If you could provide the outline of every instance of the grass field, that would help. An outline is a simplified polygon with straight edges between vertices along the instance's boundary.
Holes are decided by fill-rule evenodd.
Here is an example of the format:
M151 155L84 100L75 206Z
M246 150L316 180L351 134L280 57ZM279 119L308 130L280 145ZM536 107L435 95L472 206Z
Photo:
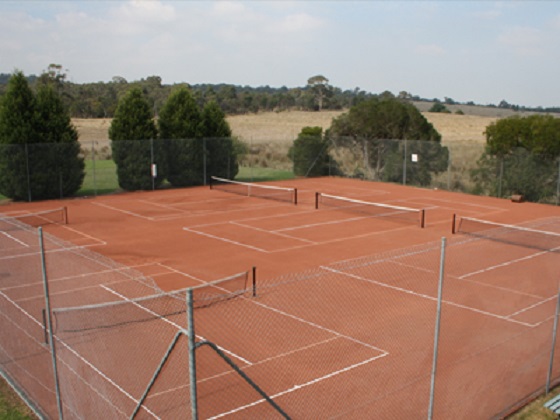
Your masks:
M14 420L35 419L36 417L30 409L20 400L18 396L6 382L0 376L0 420Z
M234 135L246 142L281 141L293 141L304 126L319 126L325 129L330 127L333 118L340 116L345 111L326 111L316 112L294 111L268 112L252 114L228 116L227 120ZM486 109L477 106L481 115L468 114L464 115L423 112L424 117L438 130L442 136L444 144L455 141L468 141L485 142L484 131L488 125L505 115L502 109L502 114L488 115L490 111L481 111ZM80 137L80 141L86 143L94 141L101 142L108 142L108 129L112 119L104 119L73 119L74 124L78 130Z

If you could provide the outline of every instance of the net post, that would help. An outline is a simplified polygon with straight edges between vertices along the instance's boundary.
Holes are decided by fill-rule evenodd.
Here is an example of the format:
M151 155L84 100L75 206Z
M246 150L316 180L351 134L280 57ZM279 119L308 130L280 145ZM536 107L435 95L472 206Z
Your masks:
M213 178L211 175L208 180L209 187L212 191L213 187Z
M63 224L69 224L68 217L68 211L66 206L64 206L63 209Z
M318 209L319 207L319 197L320 193L318 192L316 192L315 195L315 209Z
M256 297L256 266L253 266L252 269L252 297Z
M294 188L294 204L297 205L298 203L298 197L297 188Z
M425 226L425 209L421 209L420 212L420 228L424 228Z
M452 234L455 234L456 232L456 215L457 214L453 213L452 218Z

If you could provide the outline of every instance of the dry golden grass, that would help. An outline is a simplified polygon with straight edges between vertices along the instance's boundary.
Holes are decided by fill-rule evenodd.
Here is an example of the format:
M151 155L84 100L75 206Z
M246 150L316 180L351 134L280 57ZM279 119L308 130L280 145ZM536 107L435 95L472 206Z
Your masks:
M325 129L331 126L332 119L341 115L344 111L325 111L319 112L287 111L285 112L267 112L255 114L228 116L227 120L234 135L249 143L253 142L258 143L274 141L285 142L294 140L304 126L319 126ZM442 136L443 145L456 141L485 142L484 131L489 124L497 120L497 117L435 113L424 112L423 114L434 126ZM108 130L112 119L73 119L74 124L78 130L80 137L80 141L85 143L93 141L108 142Z
M79 139L81 143L86 143L94 141L103 142L109 142L108 132L112 119L108 118L92 119L81 119L75 118L71 121L77 129L79 134Z

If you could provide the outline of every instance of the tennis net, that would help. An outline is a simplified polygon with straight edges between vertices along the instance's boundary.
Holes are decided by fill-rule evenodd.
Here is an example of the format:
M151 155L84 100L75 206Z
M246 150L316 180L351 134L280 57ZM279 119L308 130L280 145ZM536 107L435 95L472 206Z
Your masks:
M529 227L506 224L466 217L462 217L458 220L454 220L453 227L453 233L458 233L480 238L528 248L532 248L544 251L558 252L560 249L560 233L541 230Z
M211 177L210 182L210 188L231 193L245 196L262 198L297 204L297 189L251 183L236 181L215 177Z
M66 206L61 208L53 209L39 212L23 214L11 216L0 216L0 231L6 231L11 230L25 226L32 227L38 227L53 224L68 224L68 214Z
M370 217L385 217L412 224L418 224L422 229L425 224L425 210L372 202L368 202L350 198L326 194L320 192L316 193L315 208L318 209L321 207L329 207L360 214Z
M174 317L186 313L187 305L186 296L188 288L174 291L159 293L141 297L85 306L54 309L53 313L55 318L56 332L75 332L117 328L133 324L172 319L179 325L183 324L186 319ZM193 309L205 308L240 297L250 297L256 293L256 287L253 278L253 287L249 287L249 272L243 272L226 278L191 288L193 292Z

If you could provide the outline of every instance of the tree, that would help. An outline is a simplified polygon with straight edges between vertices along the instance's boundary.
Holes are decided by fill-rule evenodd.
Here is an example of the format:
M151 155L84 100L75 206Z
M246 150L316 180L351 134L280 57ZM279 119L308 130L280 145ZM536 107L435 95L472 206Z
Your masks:
M328 143L323 137L323 131L321 127L304 127L298 135L289 151L289 157L293 162L293 167L294 175L299 176L321 176L329 174L329 168Z
M35 98L23 73L18 70L9 80L6 92L1 98L0 107L0 144L2 148L0 155L0 193L15 200L32 200L29 188L28 168L29 168L26 151L27 145L38 141L37 130L35 122Z
M350 150L354 155L363 157L363 171L366 177L381 180L388 178L393 181L403 181L402 160L405 144L399 140L409 140L406 144L411 145L411 140L421 140L433 143L429 148L429 158L420 157L418 163L423 169L417 169L418 174L437 173L445 169L441 163L446 155L447 149L440 146L441 136L417 109L410 103L385 95L383 99L375 98L364 101L353 107L346 113L333 120L327 134L337 144ZM430 182L431 178L424 175L419 178L407 177L407 182L424 185ZM398 170L386 171L388 165L395 167L395 160L399 160ZM426 153L425 149L420 148L419 152ZM434 155L442 158L434 159Z
M133 87L119 102L109 130L109 137L112 141L113 158L117 166L117 171L119 186L126 190L144 190L159 186L164 179L165 167L165 161L161 147L157 140L157 129L153 119L150 106L144 97L141 90ZM157 165L157 177L152 177L151 167L152 163Z
M191 93L187 88L182 87L171 94L161 109L158 120L160 136L165 142L166 153L168 165L168 180L174 187L182 186L199 185L203 183L203 171L204 161L202 123L202 118L200 110Z
M318 110L321 111L323 107L323 103L325 98L329 97L332 92L332 88L328 84L329 80L325 77L321 75L317 75L308 79L308 87L313 93L318 106Z
M31 190L34 199L44 199L70 196L75 194L81 187L85 174L84 170L85 166L83 157L80 157L80 144L78 140L78 132L72 124L70 117L59 96L52 85L44 85L39 88L36 98L36 122L41 143L29 147Z
M231 137L232 133L229 125L226 120L224 112L214 100L206 104L202 111L200 128L201 134L204 138L206 158L206 177L215 176L232 179L237 175L239 169L236 151L234 141Z
M433 104L433 105L428 111L428 112L439 113L450 113L450 112L447 107L443 104L439 102L437 102Z
M486 148L478 163L478 167L471 174L476 184L476 192L502 196L507 196L513 194L520 194L530 201L545 201L554 195L557 179L554 175L557 165L557 161L560 156L560 120L548 115L532 115L524 118L516 116L499 120L489 125L486 129Z
M40 85L36 97L32 92L23 73L17 71L10 79L8 89L0 106L0 144L2 148L0 155L0 193L16 200L48 199L72 195L80 189L84 176L84 163L81 157L77 131L72 125L69 115L53 85L49 83Z

